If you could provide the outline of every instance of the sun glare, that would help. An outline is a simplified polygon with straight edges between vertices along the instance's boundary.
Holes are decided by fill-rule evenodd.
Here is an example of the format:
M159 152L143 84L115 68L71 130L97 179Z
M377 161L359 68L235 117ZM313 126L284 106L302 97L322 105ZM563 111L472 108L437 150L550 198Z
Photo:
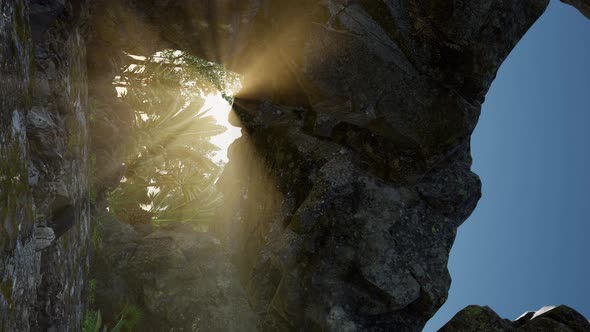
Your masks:
M207 114L214 117L217 123L227 128L225 132L212 138L211 142L220 148L220 151L215 152L213 159L214 162L222 162L227 163L228 161L227 151L229 146L233 141L241 136L241 128L230 125L228 118L231 110L231 106L222 96L220 92L216 94L212 94L205 97L205 102L203 108L205 110L209 110Z

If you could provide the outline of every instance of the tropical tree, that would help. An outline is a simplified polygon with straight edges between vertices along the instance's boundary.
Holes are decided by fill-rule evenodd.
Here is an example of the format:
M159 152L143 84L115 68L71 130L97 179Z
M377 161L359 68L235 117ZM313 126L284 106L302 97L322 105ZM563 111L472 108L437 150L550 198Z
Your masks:
M130 107L135 116L127 148L128 154L125 174L120 186L110 194L109 208L123 220L130 223L182 221L201 225L210 221L214 211L221 202L222 197L214 185L220 173L221 167L210 159L219 148L209 142L211 138L224 132L225 128L217 124L213 117L207 115L207 110L203 110L204 96L221 91L226 98L230 100L232 86L236 84L237 76L227 72L220 66L179 52L165 51L148 58L130 57L130 62L121 76L116 78L115 84L126 89L122 97L123 102Z

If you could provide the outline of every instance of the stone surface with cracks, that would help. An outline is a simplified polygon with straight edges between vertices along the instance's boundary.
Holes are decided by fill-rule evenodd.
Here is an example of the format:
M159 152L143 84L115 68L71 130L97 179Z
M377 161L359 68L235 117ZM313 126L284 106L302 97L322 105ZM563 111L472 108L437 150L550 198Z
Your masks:
M90 218L89 199L90 191L88 166L86 52L84 30L81 23L88 18L88 13L80 10L83 1L70 2L33 0L19 1L0 2L0 179L0 248L2 252L0 259L0 330L5 331L77 331L81 329L86 273L89 267L89 234Z
M271 1L260 15L263 29L270 29L280 36L277 45L256 41L254 50L245 45L242 60L262 54L274 54L268 65L284 79L277 83L275 77L256 77L261 71L244 69L245 96L239 95L233 110L247 134L232 146L229 163L221 183L228 203L221 213L227 229L234 230L227 238L255 311L261 313L261 330L327 330L418 331L445 301L450 283L447 262L457 227L470 215L480 196L480 179L470 171L471 161L469 139L477 121L483 100L501 62L548 5L546 1L510 2L503 1L447 2L341 1L307 2L286 6ZM253 84L268 87L260 91L248 85ZM297 13L284 20L285 12ZM263 34L254 27L253 37Z
M256 331L256 317L249 306L234 266L222 249L220 241L208 233L194 231L190 225L172 224L160 228L132 226L120 222L106 213L101 219L101 226L104 230L103 239L94 261L91 274L96 278L96 305L101 309L103 320L107 325L115 326L122 307L131 303L140 307L143 313L142 318L135 330L140 331L212 331L245 332Z

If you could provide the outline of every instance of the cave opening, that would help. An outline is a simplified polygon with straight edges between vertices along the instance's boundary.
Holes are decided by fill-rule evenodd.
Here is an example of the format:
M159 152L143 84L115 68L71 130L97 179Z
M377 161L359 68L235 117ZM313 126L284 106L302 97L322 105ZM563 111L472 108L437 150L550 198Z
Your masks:
M211 301L210 290L215 289L226 297L232 309L249 313L251 309L244 299L243 288L222 246L220 232L223 227L219 221L236 201L233 191L241 198L238 185L243 174L235 170L243 166L234 158L229 162L229 147L238 139L236 150L253 152L242 147L248 146L237 116L231 115L235 96L241 88L241 77L217 63L205 60L179 50L165 49L147 56L125 53L108 86L117 92L108 107L99 104L98 122L93 124L94 152L113 165L102 168L103 178L115 178L116 182L105 191L95 213L95 257L90 274L95 283L88 291L93 299L84 318L84 325L95 326L99 316L103 326L127 325L142 329L152 326L168 327L186 322L162 321L158 318L190 310L198 313L194 319L209 324L215 318L209 313L218 311L217 307L207 305ZM182 302L181 309L159 307L165 301ZM108 123L126 116L113 131ZM153 297L147 294L156 290L165 294ZM122 259L117 252L131 252L129 256ZM248 314L249 330L255 320ZM107 153L100 149L107 146Z
M240 77L218 64L190 55L178 50L161 50L149 56L126 55L119 74L113 80L119 102L131 116L127 130L125 152L118 176L120 180L116 187L107 194L106 209L115 215L119 220L132 225L150 224L157 227L169 223L178 222L192 225L196 229L206 231L214 220L215 211L223 204L223 196L216 188L216 184L228 160L228 149L231 143L241 135L241 128L230 123L229 118L235 93L240 89Z

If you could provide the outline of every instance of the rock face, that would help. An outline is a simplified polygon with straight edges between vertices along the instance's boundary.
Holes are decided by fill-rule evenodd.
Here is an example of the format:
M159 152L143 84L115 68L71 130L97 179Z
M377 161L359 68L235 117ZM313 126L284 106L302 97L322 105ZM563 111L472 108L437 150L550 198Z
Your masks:
M96 290L96 304L102 309L103 318L113 326L120 309L129 302L146 310L137 331L256 331L256 319L248 304L233 265L225 255L220 242L209 234L196 232L189 226L174 225L139 233L132 227L107 216L102 220L101 226L104 230L102 246L97 252L92 274L97 277Z
M1 171L0 176L1 183L0 192L0 248L2 252L0 259L0 277L1 281L0 304L0 313L2 329L25 330L29 329L29 317L25 311L35 303L36 281L34 276L38 274L39 256L35 251L35 243L33 235L34 226L33 199L31 191L26 182L28 178L27 160L29 153L27 148L26 127L26 112L31 106L30 96L31 68L30 62L33 56L27 34L28 26L26 7L23 1L17 1L14 6L0 5L0 167ZM20 25L21 33L16 30Z
M503 59L544 9L548 2L531 1L519 2L485 1L435 3L419 1L398 2L388 1L310 1L287 5L270 1L257 17L260 23L252 23L252 36L266 36L239 46L242 62L255 67L235 67L244 74L244 90L234 106L237 120L244 129L244 136L231 147L230 162L220 184L228 201L221 214L224 223L218 233L226 234L254 310L260 314L262 330L327 330L418 331L445 301L450 282L446 261L458 226L469 216L480 196L480 179L470 171L469 139L477 120L483 98ZM269 62L255 63L258 55ZM266 76L265 65L274 74ZM262 31L274 31L272 37Z
M85 48L85 42L80 22L87 14L70 2L24 1L2 1L0 6L0 248L3 252L0 256L0 331L52 330L65 331L80 331L83 311L82 294L89 265L88 255L89 219L89 178L87 126L88 117Z
M545 307L535 312L527 312L514 321L500 318L495 312L488 307L484 307L472 305L467 307L458 313L444 326L438 332L470 332L474 331L507 332L517 331L518 332L548 331L579 332L585 332L590 331L590 322L580 314L573 309L563 305L555 307Z
M125 34L110 33L109 46L139 52L169 47L185 50L213 61L221 62L242 75L244 88L236 98L234 121L243 127L244 137L232 145L229 165L220 183L227 199L216 230L229 249L255 311L260 314L260 329L359 330L419 330L445 301L450 281L446 265L457 227L470 215L480 195L480 180L470 170L469 138L476 124L483 99L502 61L547 6L547 1L453 1L441 3L418 1L229 1L107 1L102 7L117 6L124 15L111 17L107 27L123 27Z

